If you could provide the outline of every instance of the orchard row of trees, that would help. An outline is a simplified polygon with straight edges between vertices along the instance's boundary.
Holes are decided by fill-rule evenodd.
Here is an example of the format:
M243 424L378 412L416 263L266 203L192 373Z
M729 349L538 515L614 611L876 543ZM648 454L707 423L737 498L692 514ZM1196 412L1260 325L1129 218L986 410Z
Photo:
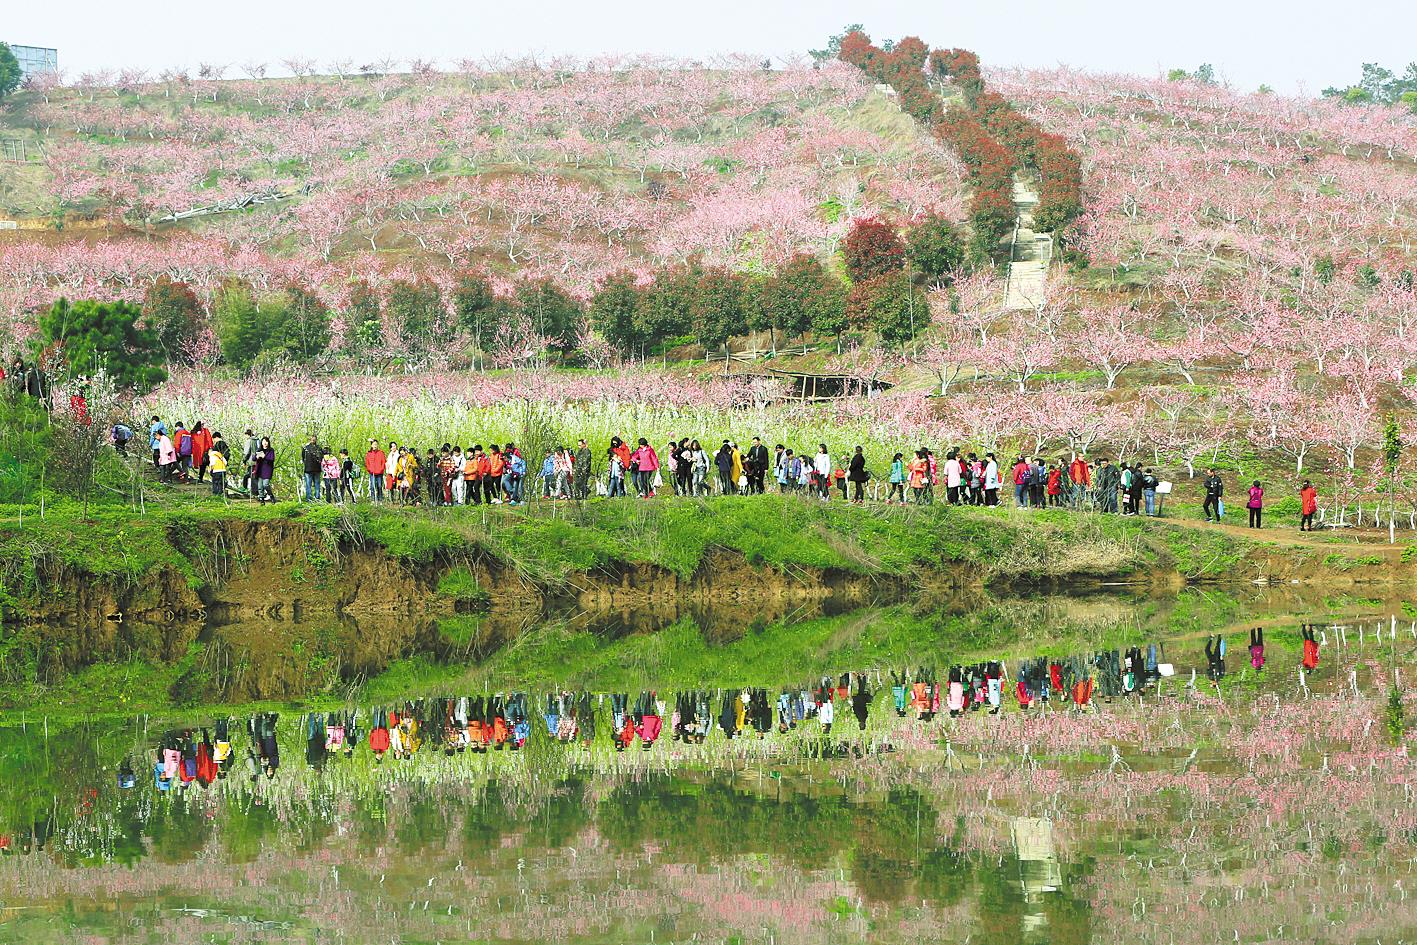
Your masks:
M1039 203L1034 214L1037 227L1048 232L1062 229L1081 213L1081 160L1062 137L1048 133L1018 111L1003 97L985 87L976 53L963 49L931 50L917 37L907 37L885 49L875 46L864 32L853 28L838 43L838 56L896 91L904 111L933 128L936 137L952 147L969 169L971 180L970 216L978 246L988 248L1008 233L1015 217L1011 186L1015 171L1025 167L1037 171L1041 180ZM928 62L930 74L953 80L961 90L963 103L944 108L924 73Z
M963 240L949 220L935 214L921 218L903 235L891 222L873 217L855 220L841 246L845 281L810 254L795 255L771 274L745 274L696 260L646 275L622 270L603 279L589 298L576 297L550 279L523 279L510 294L499 294L484 274L468 271L446 288L425 277L394 278L376 286L360 279L351 284L336 307L312 287L295 281L265 292L238 278L227 279L207 305L188 284L163 275L149 286L140 303L59 300L41 319L36 345L52 366L62 361L74 372L87 374L103 366L124 386L145 389L163 380L165 363L225 364L259 371L278 361L310 362L332 355L361 357L398 351L415 360L458 339L470 347L478 363L499 366L553 362L603 364L614 357L639 358L672 345L697 342L710 358L733 337L751 331L769 331L772 343L810 333L839 339L848 329L875 333L886 347L902 347L930 323L925 286L947 284L968 261Z

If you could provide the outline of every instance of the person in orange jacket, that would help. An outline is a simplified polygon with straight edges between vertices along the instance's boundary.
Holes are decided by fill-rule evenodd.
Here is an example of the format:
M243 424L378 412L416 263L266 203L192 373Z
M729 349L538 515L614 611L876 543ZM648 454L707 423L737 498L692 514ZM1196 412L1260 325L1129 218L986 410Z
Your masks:
M1305 480L1299 494L1301 502L1301 531L1312 531L1314 515L1317 511L1317 494L1310 480Z
M1081 508L1086 498L1086 494L1091 485L1091 468L1083 455L1076 455L1068 468L1068 477L1071 484L1070 497L1071 505L1076 508Z
M501 496L501 481L505 468L505 458L499 445L493 443L490 447L490 453L486 456L487 464L485 471L483 483L483 490L489 504L502 504L503 500Z

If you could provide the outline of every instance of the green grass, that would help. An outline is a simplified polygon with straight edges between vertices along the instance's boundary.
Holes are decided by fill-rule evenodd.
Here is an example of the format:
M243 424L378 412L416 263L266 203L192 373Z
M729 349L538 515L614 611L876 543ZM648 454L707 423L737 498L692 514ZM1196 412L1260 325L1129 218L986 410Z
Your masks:
M194 496L148 508L144 515L124 506L95 506L86 519L77 505L60 501L40 517L31 511L20 521L17 507L0 505L0 585L12 607L47 590L43 577L61 568L119 588L130 588L169 568L198 590L214 579L211 538L226 521L296 521L311 528L301 573L317 586L325 584L326 547L337 540L377 546L409 566L458 566L472 555L489 554L534 581L555 586L579 573L609 570L618 563L651 564L690 579L716 549L736 552L750 563L790 572L834 570L867 575L924 576L933 569L963 566L985 580L1124 576L1141 569L1175 568L1187 576L1221 577L1242 558L1250 544L1223 533L1172 526L1162 521L1051 511L933 507L850 506L839 501L823 504L788 496L641 501L604 499L572 504L420 510L360 506L350 511L319 504L225 505ZM440 593L453 599L478 600L480 591L467 568L442 578Z

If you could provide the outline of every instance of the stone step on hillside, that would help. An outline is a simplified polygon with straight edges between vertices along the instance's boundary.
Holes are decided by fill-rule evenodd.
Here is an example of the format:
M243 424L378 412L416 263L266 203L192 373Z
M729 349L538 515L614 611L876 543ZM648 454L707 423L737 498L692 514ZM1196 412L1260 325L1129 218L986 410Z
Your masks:
M1005 309L1009 311L1029 310L1040 304L1046 291L1047 275L1052 256L1052 240L1050 235L1033 231L1033 211L1038 201L1038 194L1032 178L1019 173L1014 179L1013 200L1018 214L1017 227L1012 247L1005 301Z

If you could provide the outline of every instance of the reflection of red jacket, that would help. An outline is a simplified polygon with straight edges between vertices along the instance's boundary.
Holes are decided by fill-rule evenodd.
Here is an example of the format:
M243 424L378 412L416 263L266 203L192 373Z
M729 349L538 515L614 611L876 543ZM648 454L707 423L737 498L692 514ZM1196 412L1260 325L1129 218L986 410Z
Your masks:
M1063 691L1063 686L1061 674L1061 666L1057 663L1050 663L1049 668L1049 674L1050 684L1054 691Z
M1016 696L1021 708L1027 708L1031 703L1032 699L1023 680L1019 680L1016 684Z
M662 726L662 720L656 715L644 715L636 731L644 743L653 743L659 736Z
M197 778L203 785L209 785L217 778L217 768L210 747L205 742L198 744L196 772Z
M499 745L504 743L507 739L509 731L506 721L501 715L494 718L492 729L492 734L493 742Z
M388 729L384 727L378 727L371 729L369 735L369 747L375 752L381 754L389 749L390 745L390 737Z
M1087 705L1090 701L1094 685L1093 680L1090 678L1079 682L1074 685L1072 696L1076 705L1081 706Z
M1316 641L1306 639L1303 642L1303 647L1302 664L1306 670L1312 671L1318 666L1319 658L1318 645Z

